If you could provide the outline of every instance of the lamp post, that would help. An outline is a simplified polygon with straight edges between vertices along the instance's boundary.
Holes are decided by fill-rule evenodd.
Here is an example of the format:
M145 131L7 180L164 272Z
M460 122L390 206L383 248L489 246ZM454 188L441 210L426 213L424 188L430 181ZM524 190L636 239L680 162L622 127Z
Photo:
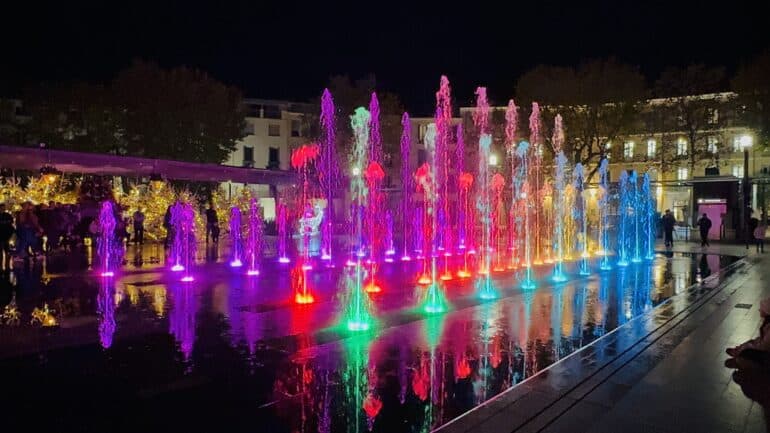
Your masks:
M750 199L749 176L749 150L753 143L752 137L749 135L744 135L740 137L740 146L744 153L743 179L741 184L742 188L742 201L741 214L745 241L747 250L749 247L749 241L752 235L749 231L748 219L752 216L746 212L749 207Z

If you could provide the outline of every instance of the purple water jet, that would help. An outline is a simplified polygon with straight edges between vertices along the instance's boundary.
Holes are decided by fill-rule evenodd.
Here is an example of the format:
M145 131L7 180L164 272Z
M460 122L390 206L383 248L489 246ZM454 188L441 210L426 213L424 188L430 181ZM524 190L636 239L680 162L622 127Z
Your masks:
M321 109L321 123L322 127L321 154L318 173L323 196L326 200L326 210L322 227L322 260L332 260L334 216L334 194L340 183L340 172L336 150L335 109L333 98L329 90L325 89L322 96ZM282 260L286 255L281 255Z
M246 253L248 261L248 267L247 274L251 276L259 275L260 268L259 264L262 256L263 244L263 229L262 212L256 199L252 198L250 202L247 231L246 248Z
M237 206L232 206L230 214L230 234L231 240L232 258L230 262L230 267L242 267L243 249L243 240L241 216L241 209Z

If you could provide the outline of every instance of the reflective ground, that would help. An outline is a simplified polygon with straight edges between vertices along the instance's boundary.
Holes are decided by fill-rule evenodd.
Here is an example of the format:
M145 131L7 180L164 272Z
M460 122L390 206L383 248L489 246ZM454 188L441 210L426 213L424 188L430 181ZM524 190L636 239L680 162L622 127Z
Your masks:
M12 416L5 419L10 426L61 431L148 431L405 432L430 431L504 391L736 260L732 257L712 255L660 255L653 261L579 278L573 266L566 267L573 279L557 285L549 282L547 266L540 269L538 289L522 292L517 274L499 273L493 279L501 297L495 301L479 302L473 280L447 282L446 289L451 311L428 318L417 309L423 289L413 286L418 264L386 264L380 273L383 292L372 296L377 327L367 334L352 336L339 326L344 305L339 268L311 270L308 280L317 302L304 306L294 305L289 267L268 265L256 279L232 271L216 251L209 248L192 284L176 283L176 277L162 269L162 249L148 245L142 250L130 249L126 268L112 281L95 277L84 254L73 254L4 274L0 281L0 307L6 307L0 330L0 404L7 415L34 410L35 418Z

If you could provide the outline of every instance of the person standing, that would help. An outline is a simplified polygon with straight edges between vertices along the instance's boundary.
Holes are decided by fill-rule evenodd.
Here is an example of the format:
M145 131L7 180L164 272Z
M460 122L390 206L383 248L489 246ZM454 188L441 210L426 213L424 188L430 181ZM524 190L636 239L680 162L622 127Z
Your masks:
M141 209L137 208L133 215L134 241L135 244L143 244L144 228L144 224L145 216Z
M666 209L663 217L662 218L662 223L664 231L664 243L667 248L673 247L673 235L674 227L676 222L675 218L668 208Z
M210 204L208 208L205 212L206 216L206 243L210 242L209 241L209 236L211 235L212 240L214 243L218 243L218 234L219 230L218 223L218 216L216 211L213 207L213 204Z
M705 212L704 212L697 222L697 225L699 228L701 240L701 247L711 246L708 241L708 236L712 223Z
M756 244L757 252L760 253L764 253L764 240L767 227L764 222L759 222L756 228L753 233L753 236Z
M29 202L24 202L21 210L18 216L16 225L18 242L17 253L21 258L26 259L30 257L30 252L34 253L37 246L38 238L42 236L43 230L40 224L33 205Z
M7 211L4 203L0 203L0 254L4 254L3 261L4 264L10 261L10 240L14 232L14 217Z

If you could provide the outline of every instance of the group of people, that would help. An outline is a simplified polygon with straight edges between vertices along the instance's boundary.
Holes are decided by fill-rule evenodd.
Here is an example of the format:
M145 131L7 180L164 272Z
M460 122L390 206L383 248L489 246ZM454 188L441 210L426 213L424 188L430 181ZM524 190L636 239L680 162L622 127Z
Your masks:
M764 253L764 240L767 228L767 223L755 217L751 217L748 222L749 232L749 241L756 246L758 252ZM676 220L672 212L667 208L661 219L661 223L664 233L664 242L666 248L672 248L674 239L673 234L676 224ZM709 233L713 225L712 221L705 212L703 213L696 222L699 232L702 247L710 246L709 239Z
M70 251L83 243L84 239L94 237L98 232L98 218L99 208L97 204L92 205L88 202L81 204L62 204L54 201L35 205L30 202L22 202L20 211L13 213L5 203L0 203L0 254L7 263L14 256L22 260L30 258L34 259L41 254L50 254L59 251ZM131 219L122 217L122 211L116 206L115 222L116 220L115 237L129 243L132 239L127 229L133 224L133 241L138 244L144 242L144 214L140 208L134 212Z

